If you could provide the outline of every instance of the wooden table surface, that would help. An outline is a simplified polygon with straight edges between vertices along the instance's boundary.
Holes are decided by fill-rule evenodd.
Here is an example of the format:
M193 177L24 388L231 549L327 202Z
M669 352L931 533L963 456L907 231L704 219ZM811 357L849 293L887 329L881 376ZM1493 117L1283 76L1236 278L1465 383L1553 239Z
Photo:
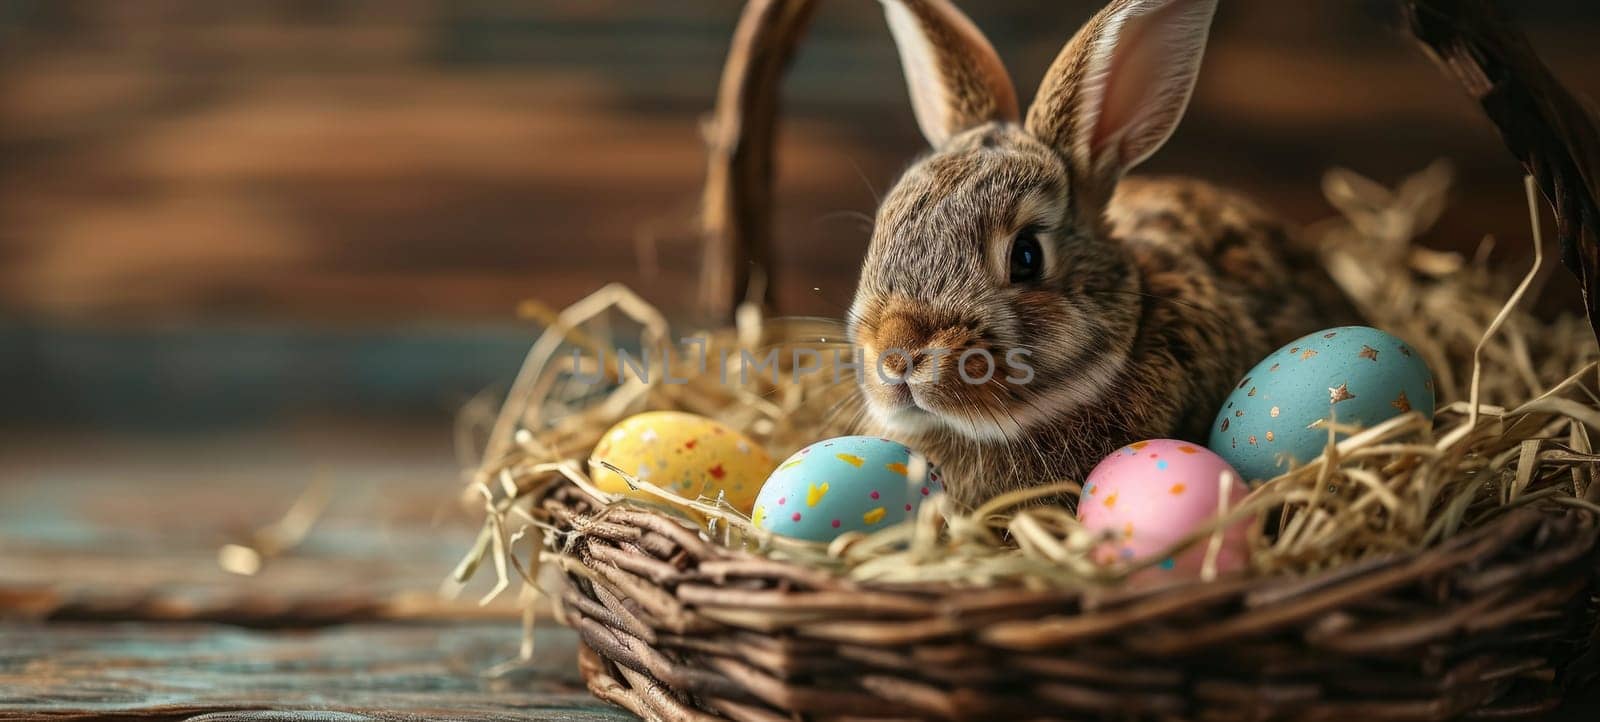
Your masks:
M521 631L509 599L480 609L474 601L485 587L473 586L456 601L439 600L440 582L474 536L472 516L454 503L456 471L443 430L359 432L317 429L291 433L206 436L182 441L8 434L0 445L0 719L235 720L582 720L629 719L631 715L590 698L577 672L573 634L541 622L532 663L496 672L516 654ZM327 509L302 545L247 578L221 571L216 549L277 518L315 479L327 479L331 493ZM1600 703L1591 692L1551 719L1600 720Z
M521 625L509 598L481 609L475 602L486 585L473 585L454 602L439 599L440 583L474 537L473 517L455 504L456 474L445 429L367 433L318 429L292 433L209 436L184 440L11 435L0 447L0 719L190 719L356 720L377 719L631 719L631 715L590 698L576 670L573 633L541 622L532 663L496 673L496 668L517 654ZM223 572L216 559L221 544L247 540L252 530L279 518L307 486L320 478L330 489L329 505L302 545L248 577Z

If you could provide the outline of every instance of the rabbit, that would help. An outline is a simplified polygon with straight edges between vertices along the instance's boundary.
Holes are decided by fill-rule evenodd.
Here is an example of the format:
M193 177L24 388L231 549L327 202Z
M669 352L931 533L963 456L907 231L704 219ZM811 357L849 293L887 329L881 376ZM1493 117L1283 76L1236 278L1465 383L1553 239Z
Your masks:
M1318 256L1279 220L1240 194L1192 179L1122 177L1164 144L1181 118L1195 83L1217 0L1116 0L1089 20L1053 62L1024 121L1010 80L996 52L972 22L947 0L881 0L904 69L915 118L933 151L906 169L880 205L846 324L849 339L861 350L862 431L904 442L942 467L948 496L966 509L1005 492L1063 480L1079 481L1106 454L1139 439L1169 437L1203 441L1221 401L1247 369L1274 348L1306 332L1358 320L1353 306L1321 267Z

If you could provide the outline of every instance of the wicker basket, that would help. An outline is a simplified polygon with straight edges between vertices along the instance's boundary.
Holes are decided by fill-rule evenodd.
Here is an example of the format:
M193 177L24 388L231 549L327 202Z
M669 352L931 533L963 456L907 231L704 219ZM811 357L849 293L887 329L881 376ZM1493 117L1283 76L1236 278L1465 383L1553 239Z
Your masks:
M562 599L566 620L582 637L581 667L592 693L649 719L894 719L1146 718L1216 720L1440 720L1464 715L1509 716L1547 711L1559 703L1562 675L1596 629L1589 601L1596 572L1596 518L1587 510L1520 510L1421 554L1376 559L1306 579L1234 579L1096 596L1072 592L863 587L819 571L713 545L666 515L613 507L597 522L595 501L571 484L561 484L538 503L561 527L578 532L567 554L583 563L584 572L570 574Z
M1559 704L1562 688L1586 677L1596 615L1591 603L1597 580L1597 517L1585 508L1556 504L1524 506L1420 553L1376 558L1306 578L1235 578L1097 594L1001 588L863 585L802 565L786 563L708 542L670 517L640 508L606 508L570 482L545 486L533 507L563 532L561 614L583 637L580 665L592 693L648 719L678 720L1132 718L1219 720L1422 720L1534 714ZM815 5L814 0L750 0L740 22L708 132L712 152L705 198L705 306L725 316L757 287L749 268L766 270L777 86Z

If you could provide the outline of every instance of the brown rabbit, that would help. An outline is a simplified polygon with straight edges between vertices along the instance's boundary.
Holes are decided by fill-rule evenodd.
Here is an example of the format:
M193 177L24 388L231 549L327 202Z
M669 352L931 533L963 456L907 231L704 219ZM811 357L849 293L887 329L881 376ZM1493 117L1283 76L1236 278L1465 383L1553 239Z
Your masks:
M1191 179L1123 180L1123 174L1156 151L1174 131L1192 92L1217 0L1118 0L1092 18L1052 63L1025 121L1020 123L1015 93L997 54L974 25L946 0L882 0L905 70L916 118L934 151L909 168L881 205L849 318L851 338L863 349L867 431L904 441L943 466L952 498L969 507L1003 491L1064 479L1080 480L1106 453L1140 438L1176 437L1202 441L1221 401L1246 369L1278 345L1306 332L1355 320L1355 312L1308 251L1276 219L1239 195Z

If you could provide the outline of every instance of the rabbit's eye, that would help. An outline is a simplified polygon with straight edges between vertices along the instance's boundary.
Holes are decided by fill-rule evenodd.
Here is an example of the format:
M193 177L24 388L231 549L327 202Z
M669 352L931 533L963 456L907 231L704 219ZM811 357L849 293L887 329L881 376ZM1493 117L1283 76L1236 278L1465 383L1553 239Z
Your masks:
M1034 231L1026 228L1014 239L1010 249L1009 268L1010 282L1017 283L1037 280L1042 276L1044 262L1043 249Z

